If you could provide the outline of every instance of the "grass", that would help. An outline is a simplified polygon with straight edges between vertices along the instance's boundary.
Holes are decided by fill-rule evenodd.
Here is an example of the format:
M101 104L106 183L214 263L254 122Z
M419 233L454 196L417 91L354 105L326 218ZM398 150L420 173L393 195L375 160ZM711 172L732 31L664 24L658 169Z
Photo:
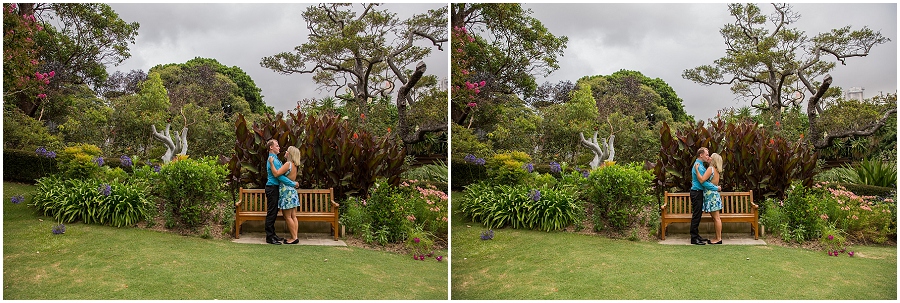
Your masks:
M104 299L255 299L409 299L448 299L448 262L416 261L404 255L351 247L339 247L237 244L226 240L211 240L177 235L136 228L117 228L76 223L68 224L66 234L53 235L50 230L56 223L50 218L38 215L24 204L11 204L10 196L24 194L29 203L34 186L3 182L3 299L44 299L67 300Z
M655 242L633 242L572 233L519 230L508 228L496 230L493 240L479 240L480 233L487 229L480 224L469 222L454 212L451 223L453 258L451 278L451 299L481 300L492 299L657 299L674 300L697 299L760 300L783 299L864 299L897 300L897 247L852 247L858 256L830 257L823 252L775 246L714 246L662 245ZM452 200L455 205L465 195L454 191Z

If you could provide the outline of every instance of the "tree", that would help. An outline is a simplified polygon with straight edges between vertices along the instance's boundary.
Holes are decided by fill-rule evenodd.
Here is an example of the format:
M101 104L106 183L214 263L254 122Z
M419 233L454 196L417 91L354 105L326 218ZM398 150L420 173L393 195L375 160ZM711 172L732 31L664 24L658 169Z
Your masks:
M632 71L623 69L606 77L609 79L614 80L626 77L632 77L638 80L642 84L647 86L657 93L660 97L657 104L666 108L671 114L673 120L682 122L693 121L693 117L689 115L684 111L683 104L683 100L677 96L676 91L663 80L659 78L650 78L637 71Z
M446 6L402 20L398 19L395 13L375 9L380 4L363 4L360 11L354 11L351 4L319 4L306 9L303 14L310 32L308 42L296 47L294 52L285 52L262 58L261 65L283 74L313 74L313 78L320 87L333 90L334 97L357 105L360 111L360 119L364 120L369 110L368 100L388 96L395 90L395 81L400 83L397 102L399 107L406 106L415 107L414 88L424 77L425 65L420 62L415 71L407 70L407 66L419 62L431 53L431 48L415 45L418 40L426 40L442 51L442 44L447 41L446 22ZM419 130L446 131L446 122L436 129L430 125L421 125ZM342 94L340 88L346 88L351 92L349 96ZM398 128L416 129L402 123ZM409 142L404 136L404 142Z
M95 3L56 3L40 4L18 4L18 15L25 19L35 20L42 30L35 33L34 40L38 47L39 61L39 71L54 71L54 76L45 87L48 91L43 98L20 94L15 96L18 107L31 117L39 116L38 110L44 103L71 90L80 90L79 85L86 84L95 89L103 85L107 76L106 65L116 65L130 57L128 44L133 44L139 26L137 22L128 23L121 19L107 4Z
M761 9L755 4L729 4L729 12L735 19L735 23L725 25L720 31L725 41L727 51L725 56L716 60L714 65L705 65L683 71L683 78L705 85L731 85L732 91L750 100L752 106L772 113L775 121L780 123L782 107L800 106L805 95L811 96L808 101L810 130L806 140L820 149L828 146L834 138L853 136L866 136L877 130L896 109L886 111L883 117L863 127L825 135L816 127L818 115L816 110L819 100L835 92L828 92L832 79L825 75L836 66L836 62L826 61L829 57L846 66L846 59L867 56L873 47L891 40L866 27L854 31L848 26L821 33L811 38L798 29L789 27L799 19L799 15L788 4L772 4L775 12L769 16L764 16Z
M451 25L454 32L452 72L452 86L454 90L466 89L466 83L484 83L479 89L480 93L477 100L470 100L466 94L457 94L455 90L451 112L454 123L463 124L473 109L466 105L471 102L481 103L490 102L499 94L518 94L528 99L537 87L535 75L548 75L559 67L557 58L563 54L568 38L564 36L555 36L538 20L530 16L531 10L523 9L519 3L452 3Z

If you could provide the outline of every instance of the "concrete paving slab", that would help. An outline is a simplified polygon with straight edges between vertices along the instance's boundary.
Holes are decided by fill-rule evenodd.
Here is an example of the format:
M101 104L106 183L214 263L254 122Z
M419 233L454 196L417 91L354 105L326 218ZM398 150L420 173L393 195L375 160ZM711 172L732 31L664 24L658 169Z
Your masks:
M762 239L758 240L754 240L752 235L748 235L747 233L723 233L722 235L723 245L768 245ZM690 234L668 234L665 240L659 240L659 243L665 245L692 245L690 242ZM709 238L712 236L710 235L701 233L701 236Z
M328 233L301 233L297 235L300 241L297 245L320 246L347 246L345 242L341 240L335 241L334 240L332 235ZM265 232L250 232L248 233L244 232L239 239L233 239L232 242L236 243L272 245L265 242ZM279 236L283 237L287 236L283 233L280 233ZM283 244L279 246L297 246L295 245L285 245Z

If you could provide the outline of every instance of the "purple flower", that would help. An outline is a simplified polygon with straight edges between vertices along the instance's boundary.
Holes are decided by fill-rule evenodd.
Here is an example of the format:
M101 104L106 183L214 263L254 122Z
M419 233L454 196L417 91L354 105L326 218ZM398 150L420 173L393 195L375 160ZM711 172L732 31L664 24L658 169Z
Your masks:
M103 158L101 157L97 157L93 159L93 162L97 164L99 166L103 166L105 162Z
M415 237L413 241L416 243L419 243L420 241L420 239L416 237L416 239Z
M481 237L482 240L490 240L494 237L494 233L492 229L487 230L489 231L482 232Z
M153 167L153 171L157 173L160 172L161 168L159 165L154 165Z
M828 235L828 240L833 240L834 236L833 238L833 235Z
M20 195L18 196L12 196L11 198L11 202L14 204L18 204L22 202L24 202L24 196Z
M424 261L425 260L425 256L423 255L419 255L419 259L420 261Z
M56 157L56 153L55 152L46 150L44 147L38 147L40 148L36 149L36 154L43 157L50 158L54 158Z
M131 167L133 164L132 159L129 157L125 155L124 155L120 157L120 160L123 166L127 167Z
M583 172L582 170L582 175L584 178L588 178L590 173L589 170L584 170Z
M523 164L523 168L529 173L532 173L534 169L532 163L528 163L524 165Z
M58 224L52 228L52 233L55 234L61 234L65 233L66 229L66 228L64 224Z
M538 190L532 190L531 195L531 199L535 201L536 202L540 200L541 196L540 191Z
M486 164L486 160L483 158L479 158L477 159L476 159L474 163L478 165L482 165L482 166Z
M414 255L414 260L419 260L419 256L418 255Z
M848 252L848 255L851 257L855 256L854 255L854 253L855 252L852 251Z
M101 194L108 197L111 193L111 186L108 184L101 184L99 188L97 189L100 191L100 195Z
M557 173L561 172L561 166L559 163L555 162L550 162L550 171L554 173Z
M437 255L436 260L440 262L441 260L442 262L442 257L444 256L438 256Z
M469 154L465 156L464 159L466 162L470 162L471 163L476 161L476 157L472 154Z

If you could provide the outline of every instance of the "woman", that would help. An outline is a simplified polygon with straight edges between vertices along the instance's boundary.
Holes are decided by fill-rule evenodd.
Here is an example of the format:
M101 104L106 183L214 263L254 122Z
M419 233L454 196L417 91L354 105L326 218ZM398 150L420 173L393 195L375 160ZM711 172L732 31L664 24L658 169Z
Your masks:
M278 208L282 210L282 213L291 237L290 239L285 239L283 244L299 244L298 231L298 221L296 215L296 209L299 205L299 199L297 190L295 188L281 184L279 191L279 195ZM300 152L295 146L289 146L285 154L286 162L280 169L276 170L272 158L268 161L274 176L277 177L283 174L287 173L288 178L296 182L297 174L297 165L300 159Z
M704 199L701 211L709 213L713 219L716 232L716 240L708 240L708 244L722 244L722 223L718 213L723 209L721 196L719 191L705 189L703 195ZM709 179L716 186L720 186L720 175L723 170L723 159L719 154L713 153L710 157L710 169L707 169L704 175L699 178L699 182L704 182Z

